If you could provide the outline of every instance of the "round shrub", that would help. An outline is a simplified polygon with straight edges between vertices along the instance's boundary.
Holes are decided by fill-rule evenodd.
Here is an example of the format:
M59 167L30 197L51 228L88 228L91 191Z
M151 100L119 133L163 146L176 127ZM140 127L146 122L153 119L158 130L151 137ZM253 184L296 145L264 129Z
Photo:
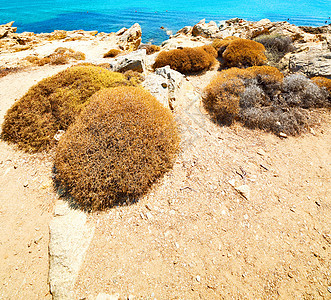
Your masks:
M224 61L224 65L227 67L246 67L262 65L266 63L265 49L263 45L254 41L250 40L242 39L235 39L230 41L224 52L222 53L222 57Z
M238 120L248 127L253 128L258 128L273 132L277 134L281 132L291 135L296 135L302 132L307 126L309 119L306 108L317 107L328 107L330 103L327 100L327 91L317 86L313 81L302 75L296 74L290 75L284 78L282 73L276 68L268 66L255 66L245 69L231 68L220 72L214 80L207 86L203 100L204 105L206 108L216 120L224 124L230 123L234 120Z
M121 85L131 85L131 83L123 74L112 72L103 68L90 65L82 65L69 68L51 77L44 79L34 86L30 88L28 92L8 110L2 128L2 136L4 140L15 143L24 150L33 152L47 150L52 147L55 142L54 137L58 130L66 130L89 100L90 96L102 88L115 87Z
M239 112L239 108L240 95L245 89L244 79L248 75L246 71L237 68L233 68L222 72L212 80L210 84L206 88L204 93L203 102L205 108L210 112L214 119L221 123L226 124L231 124L237 116Z
M165 108L148 92L141 88L135 87L118 87L111 89L105 89L98 92L93 96L90 102L61 139L57 147L55 160L56 176L60 184L81 208L88 210L100 210L126 202L133 202L138 197L145 193L153 183L172 167L179 147L179 137L176 124L170 111Z
M255 41L264 45L272 60L275 61L279 61L286 53L291 52L295 50L292 39L290 37L278 34L274 34L270 35L261 35L254 39Z
M208 48L207 52L203 47L187 48L178 49L167 51L163 51L159 53L157 57L153 66L154 69L162 67L169 65L171 69L172 69L184 74L189 74L202 72L208 70L215 64L216 60L214 55L210 54L212 50Z
M303 75L299 74L291 74L284 79L283 89L284 91L284 97L288 105L292 106L296 106L304 108L319 107L325 107L329 105L327 98L327 92L321 88L311 80Z
M102 56L105 58L113 58L120 54L121 52L120 50L116 49L110 49L110 50Z
M217 38L213 40L212 45L218 52L218 56L221 57L227 46L234 40L241 39L239 38L234 36L230 36L223 39L219 39Z
M329 93L329 97L331 97L331 79L330 79L320 76L316 77L311 78L312 81L321 88L324 88Z

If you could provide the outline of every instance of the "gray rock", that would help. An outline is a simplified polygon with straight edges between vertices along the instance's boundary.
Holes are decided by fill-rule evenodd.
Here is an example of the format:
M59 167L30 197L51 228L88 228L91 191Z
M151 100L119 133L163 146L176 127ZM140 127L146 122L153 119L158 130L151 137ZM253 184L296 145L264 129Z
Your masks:
M210 23L205 23L205 19L203 19L193 27L192 31L192 35L195 36L201 36L207 38L213 37L213 36L219 32L219 29L214 21L208 22Z
M9 35L10 34L15 33L17 29L17 27L12 27L12 26L14 22L14 21L8 23L7 24L1 25L0 26L0 39L5 37Z
M134 71L141 72L141 73L145 71L146 61L146 49L140 49L129 54L122 56L117 57L113 63L112 64L112 70L115 71L120 72L124 72L130 70Z
M178 99L181 85L182 85L184 77L181 73L171 69L170 66L164 66L166 67L159 68L155 70L155 74L148 75L144 81L143 86L151 92L164 106L168 108L173 109L175 104L176 99Z
M56 214L50 224L50 239L49 248L50 264L49 275L50 291L54 299L74 299L74 290L73 290L81 265L94 233L94 227L86 223L86 214L77 210L70 209L66 202L59 200L57 203L55 210Z
M136 22L133 26L128 29L124 28L123 28L116 33L117 37L117 42L120 47L124 50L131 50L129 51L135 50L138 48L141 42L141 37L142 33L140 25Z
M308 76L322 76L331 77L331 52L328 48L326 43L321 43L318 45L308 45L302 52L294 53L288 56L288 64L290 72L301 72Z
M242 196L248 200L250 200L250 187L247 185L242 185L234 188L242 195Z

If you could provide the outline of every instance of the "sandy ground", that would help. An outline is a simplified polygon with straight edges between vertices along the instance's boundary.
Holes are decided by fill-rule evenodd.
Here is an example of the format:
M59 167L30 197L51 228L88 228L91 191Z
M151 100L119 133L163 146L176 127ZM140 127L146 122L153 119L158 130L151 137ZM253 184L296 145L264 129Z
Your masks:
M138 299L329 299L331 243L330 152L331 119L329 113L321 112L317 115L322 119L322 125L314 129L314 134L308 133L301 136L282 139L274 135L256 130L250 130L237 125L230 127L221 127L213 123L198 102L185 97L179 101L175 115L181 125L183 138L182 151L172 171L159 182L148 195L134 205L116 208L104 213L96 213L90 216L97 228L77 284L77 299L93 299L100 291L111 294L119 293L122 299L126 299L131 295ZM190 82L199 89L205 85L215 73L209 72L202 77L191 77ZM229 183L233 179L236 186L247 184L251 190L250 199L245 199Z
M175 114L181 126L183 139L182 150L173 169L144 197L135 205L113 208L107 212L90 214L90 221L96 225L96 232L87 254L76 286L78 299L94 299L99 292L120 293L120 299L126 299L130 294L137 299L326 299L331 296L327 289L331 284L330 270L331 243L330 156L331 117L329 112L319 112L321 124L310 133L284 139L256 130L249 130L237 125L230 127L221 127L210 121L209 117L203 110L200 102L183 97L179 102ZM27 155L0 140L0 299L46 299L50 297L47 283L48 261L48 226L56 197L51 188L51 159L41 155ZM0 79L0 120L16 98L21 97L29 87L44 77L54 74L65 67L46 67L9 75ZM235 185L247 184L251 190L250 199L245 199L230 185L229 180L235 180ZM189 80L197 87L202 88L214 73L209 72L201 78L193 77Z
M47 280L48 272L48 252L49 232L48 225L51 218L56 195L53 193L51 175L52 161L42 154L34 155L29 155L20 151L0 140L0 274L0 299L46 299L50 298ZM63 65L59 67L46 67L8 75L0 79L0 123L4 122L3 117L8 108L32 86L43 78L56 73L65 68Z

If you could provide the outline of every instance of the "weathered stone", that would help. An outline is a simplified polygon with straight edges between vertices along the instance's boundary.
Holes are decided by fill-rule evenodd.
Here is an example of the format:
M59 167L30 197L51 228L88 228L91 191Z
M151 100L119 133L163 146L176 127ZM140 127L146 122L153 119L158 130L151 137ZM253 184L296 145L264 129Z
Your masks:
M145 71L146 61L146 49L142 49L135 51L127 55L117 57L113 63L112 64L112 70L115 71L120 72L124 72L130 70L136 71L141 73Z
M128 29L124 28L117 32L117 37L118 35L117 41L120 47L124 50L134 51L134 50L138 49L139 46L141 42L141 37L142 33L140 25L136 22L133 26Z
M213 36L217 33L219 32L219 30L215 22L214 21L208 22L210 23L205 23L205 19L203 19L193 27L192 31L192 35L195 36L202 36L206 38L209 38Z
M211 42L207 40L207 39L201 36L193 37L180 34L176 34L176 35L169 39L163 42L161 46L163 51L164 50L170 50L179 48L190 47L195 47L202 46Z
M10 34L15 33L17 29L17 27L12 27L12 26L14 22L14 21L8 23L7 24L1 25L0 26L0 39L5 37L9 35Z
M146 88L166 107L172 109L174 108L175 102L179 95L180 88L182 84L184 77L181 73L171 69L169 65L161 68L156 69L154 74L147 76L143 84L145 88Z
M331 52L326 43L320 43L318 44L308 44L303 51L297 53L293 53L283 58L283 62L288 59L288 64L290 72L301 72L308 76L322 76L331 77Z
M55 216L50 224L50 241L49 246L50 264L49 275L50 291L54 299L74 299L74 286L84 257L94 233L94 227L86 223L86 214L77 210L70 209L67 203L59 200L57 203L55 211Z
M192 35L193 27L191 26L186 26L184 27L178 31L177 32L176 34L191 35Z

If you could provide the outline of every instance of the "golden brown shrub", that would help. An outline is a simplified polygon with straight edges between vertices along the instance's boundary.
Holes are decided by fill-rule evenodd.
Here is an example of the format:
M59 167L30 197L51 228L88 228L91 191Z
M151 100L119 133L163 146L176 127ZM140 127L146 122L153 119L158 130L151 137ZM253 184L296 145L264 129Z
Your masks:
M240 39L240 38L233 36L229 36L223 39L215 39L212 44L212 45L218 52L218 56L221 57L226 48L232 41Z
M112 89L104 89L95 94L88 105L62 138L57 148L55 160L56 178L79 207L86 210L102 210L118 204L133 202L147 191L153 183L172 167L179 148L179 137L176 123L170 111L162 106L151 94L142 88L128 87L120 87Z
M123 51L116 49L111 49L106 53L105 53L103 57L105 58L109 58L107 57L111 58L115 57Z
M224 61L225 66L230 67L246 67L260 65L264 65L267 59L264 53L265 49L263 45L254 41L243 39L236 39L231 41L222 54Z
M45 79L34 86L18 101L7 112L2 128L2 137L7 141L15 143L21 148L27 151L36 151L47 150L55 144L54 136L58 130L65 130L74 120L81 110L87 103L91 95L102 88L115 87L121 85L133 85L122 74L109 71L103 68L89 65L90 66L75 66L67 69L51 77Z
M194 48L186 48L160 52L157 57L153 66L154 69L162 67L169 65L172 69L185 74L189 74L201 72L205 71L209 69L214 65L216 61L214 56L208 52L203 49L203 47L198 47Z
M311 79L315 84L322 88L325 88L328 92L330 96L331 94L331 79L326 78L321 76L317 76L312 78Z
M204 92L203 102L204 106L211 114L214 119L221 123L226 124L231 124L236 118L238 116L240 107L239 108L240 95L245 89L244 79L251 75L245 70L236 68L232 68L224 71L217 75L206 88Z
M216 58L217 58L218 54L214 47L211 45L203 45L205 46L196 47L201 49L203 50L212 56Z
M220 72L214 80L207 87L203 99L204 106L209 111L213 118L222 123L228 124L235 120L242 122L246 126L252 128L258 128L278 134L282 132L291 135L297 135L307 128L309 118L306 112L310 107L329 107L330 103L327 99L326 91L320 88L305 76L297 74L293 74L284 78L283 74L276 68L268 66L256 66L245 69L231 68Z

